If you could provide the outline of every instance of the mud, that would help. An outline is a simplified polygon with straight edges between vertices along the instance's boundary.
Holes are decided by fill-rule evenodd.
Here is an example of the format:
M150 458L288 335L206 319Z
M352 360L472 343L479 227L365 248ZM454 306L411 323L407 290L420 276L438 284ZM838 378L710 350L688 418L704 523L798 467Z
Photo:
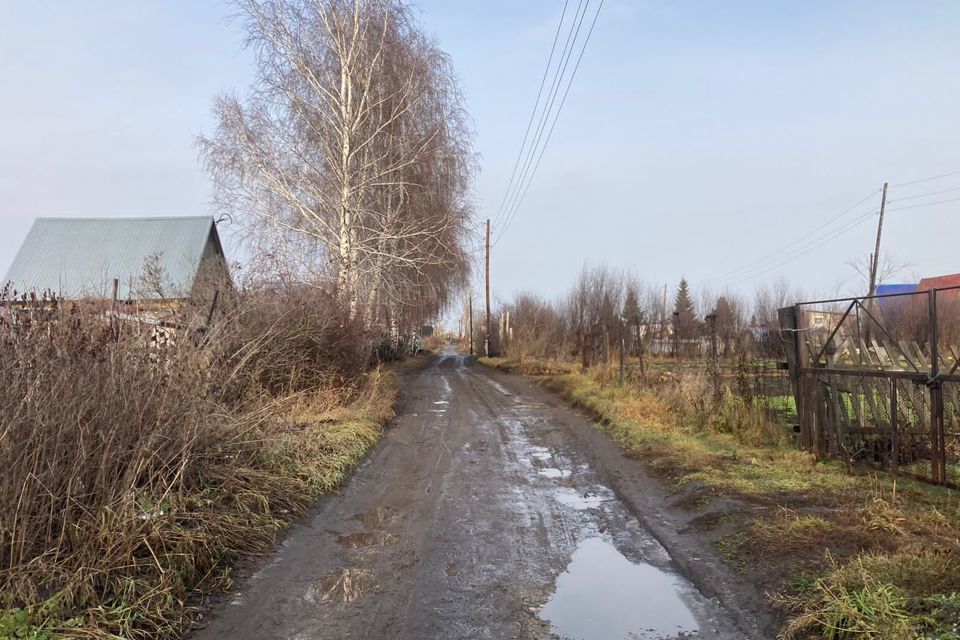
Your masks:
M691 521L693 515L670 505L670 493L580 415L526 379L490 371L450 353L426 369L401 375L402 413L383 440L342 491L319 502L308 521L292 530L276 552L237 584L237 590L211 609L191 639L235 638L240 640L353 638L426 640L467 638L674 639L735 640L772 637L771 618L761 594L732 575Z

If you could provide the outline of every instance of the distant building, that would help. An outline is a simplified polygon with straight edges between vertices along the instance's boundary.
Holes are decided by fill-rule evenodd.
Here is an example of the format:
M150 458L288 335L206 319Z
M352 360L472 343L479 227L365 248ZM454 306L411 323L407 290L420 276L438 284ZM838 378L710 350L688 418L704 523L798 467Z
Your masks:
M920 296L915 295L918 291L918 284L878 284L876 290L880 311L885 322L890 326L897 326L902 324L906 316L912 314L919 301L925 308L926 300L919 300Z
M196 296L208 297L200 290L205 287L211 292L234 288L217 229L212 217L154 217L150 218L37 218L17 254L4 280L10 298L22 300L24 296L53 297L63 300L111 299L116 281L118 301L144 303L148 306L170 307Z
M856 328L856 318L855 314L849 314L844 317L844 312L807 309L802 309L801 312L800 324L801 328L811 330L819 330L830 332L842 322L843 326L838 330L838 334L844 335L848 333L852 335Z
M922 278L918 284L918 291L923 292L933 289L949 289L937 294L938 300L955 299L960 292L960 274L950 274L941 276Z

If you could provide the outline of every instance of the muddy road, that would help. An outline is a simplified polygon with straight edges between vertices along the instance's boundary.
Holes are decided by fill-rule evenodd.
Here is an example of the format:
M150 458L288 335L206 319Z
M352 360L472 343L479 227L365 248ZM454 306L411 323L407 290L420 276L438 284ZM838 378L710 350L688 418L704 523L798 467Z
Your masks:
M493 372L450 353L424 369L401 374L402 412L376 449L340 493L321 500L305 523L292 529L275 553L237 582L236 590L209 611L191 640L342 639L564 638L590 640L699 638L725 640L769 637L760 596L728 574L707 542L683 531L689 516L670 508L663 488L584 418L527 379Z

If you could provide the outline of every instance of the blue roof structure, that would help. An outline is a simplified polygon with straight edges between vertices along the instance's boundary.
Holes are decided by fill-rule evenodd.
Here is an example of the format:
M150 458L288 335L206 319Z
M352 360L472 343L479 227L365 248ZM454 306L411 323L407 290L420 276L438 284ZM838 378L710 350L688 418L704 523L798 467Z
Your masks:
M892 322L896 320L897 316L906 310L908 304L915 300L916 296L904 295L918 292L918 284L881 284L876 287L876 295L881 296L878 301L881 313L887 321Z

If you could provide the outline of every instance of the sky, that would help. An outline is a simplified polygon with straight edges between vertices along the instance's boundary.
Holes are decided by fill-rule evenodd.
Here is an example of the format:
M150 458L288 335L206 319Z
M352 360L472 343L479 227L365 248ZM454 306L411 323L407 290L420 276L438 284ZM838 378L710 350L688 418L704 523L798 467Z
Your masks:
M553 297L568 289L585 263L628 269L649 283L675 283L684 276L694 289L729 290L748 296L759 283L784 278L809 296L862 293L866 286L848 263L873 251L881 184L891 183L883 249L909 266L893 279L959 272L960 200L931 204L960 197L960 3L952 1L684 1L606 0L541 165L510 227L495 224L491 262L494 298L504 300L521 290ZM214 128L210 102L218 92L244 93L252 78L252 61L230 4L220 1L0 0L0 271L5 272L35 216L214 215L211 183L201 167L194 139ZM563 0L421 0L415 4L422 25L452 57L471 113L480 168L473 195L478 233L484 219L498 217L564 5Z

